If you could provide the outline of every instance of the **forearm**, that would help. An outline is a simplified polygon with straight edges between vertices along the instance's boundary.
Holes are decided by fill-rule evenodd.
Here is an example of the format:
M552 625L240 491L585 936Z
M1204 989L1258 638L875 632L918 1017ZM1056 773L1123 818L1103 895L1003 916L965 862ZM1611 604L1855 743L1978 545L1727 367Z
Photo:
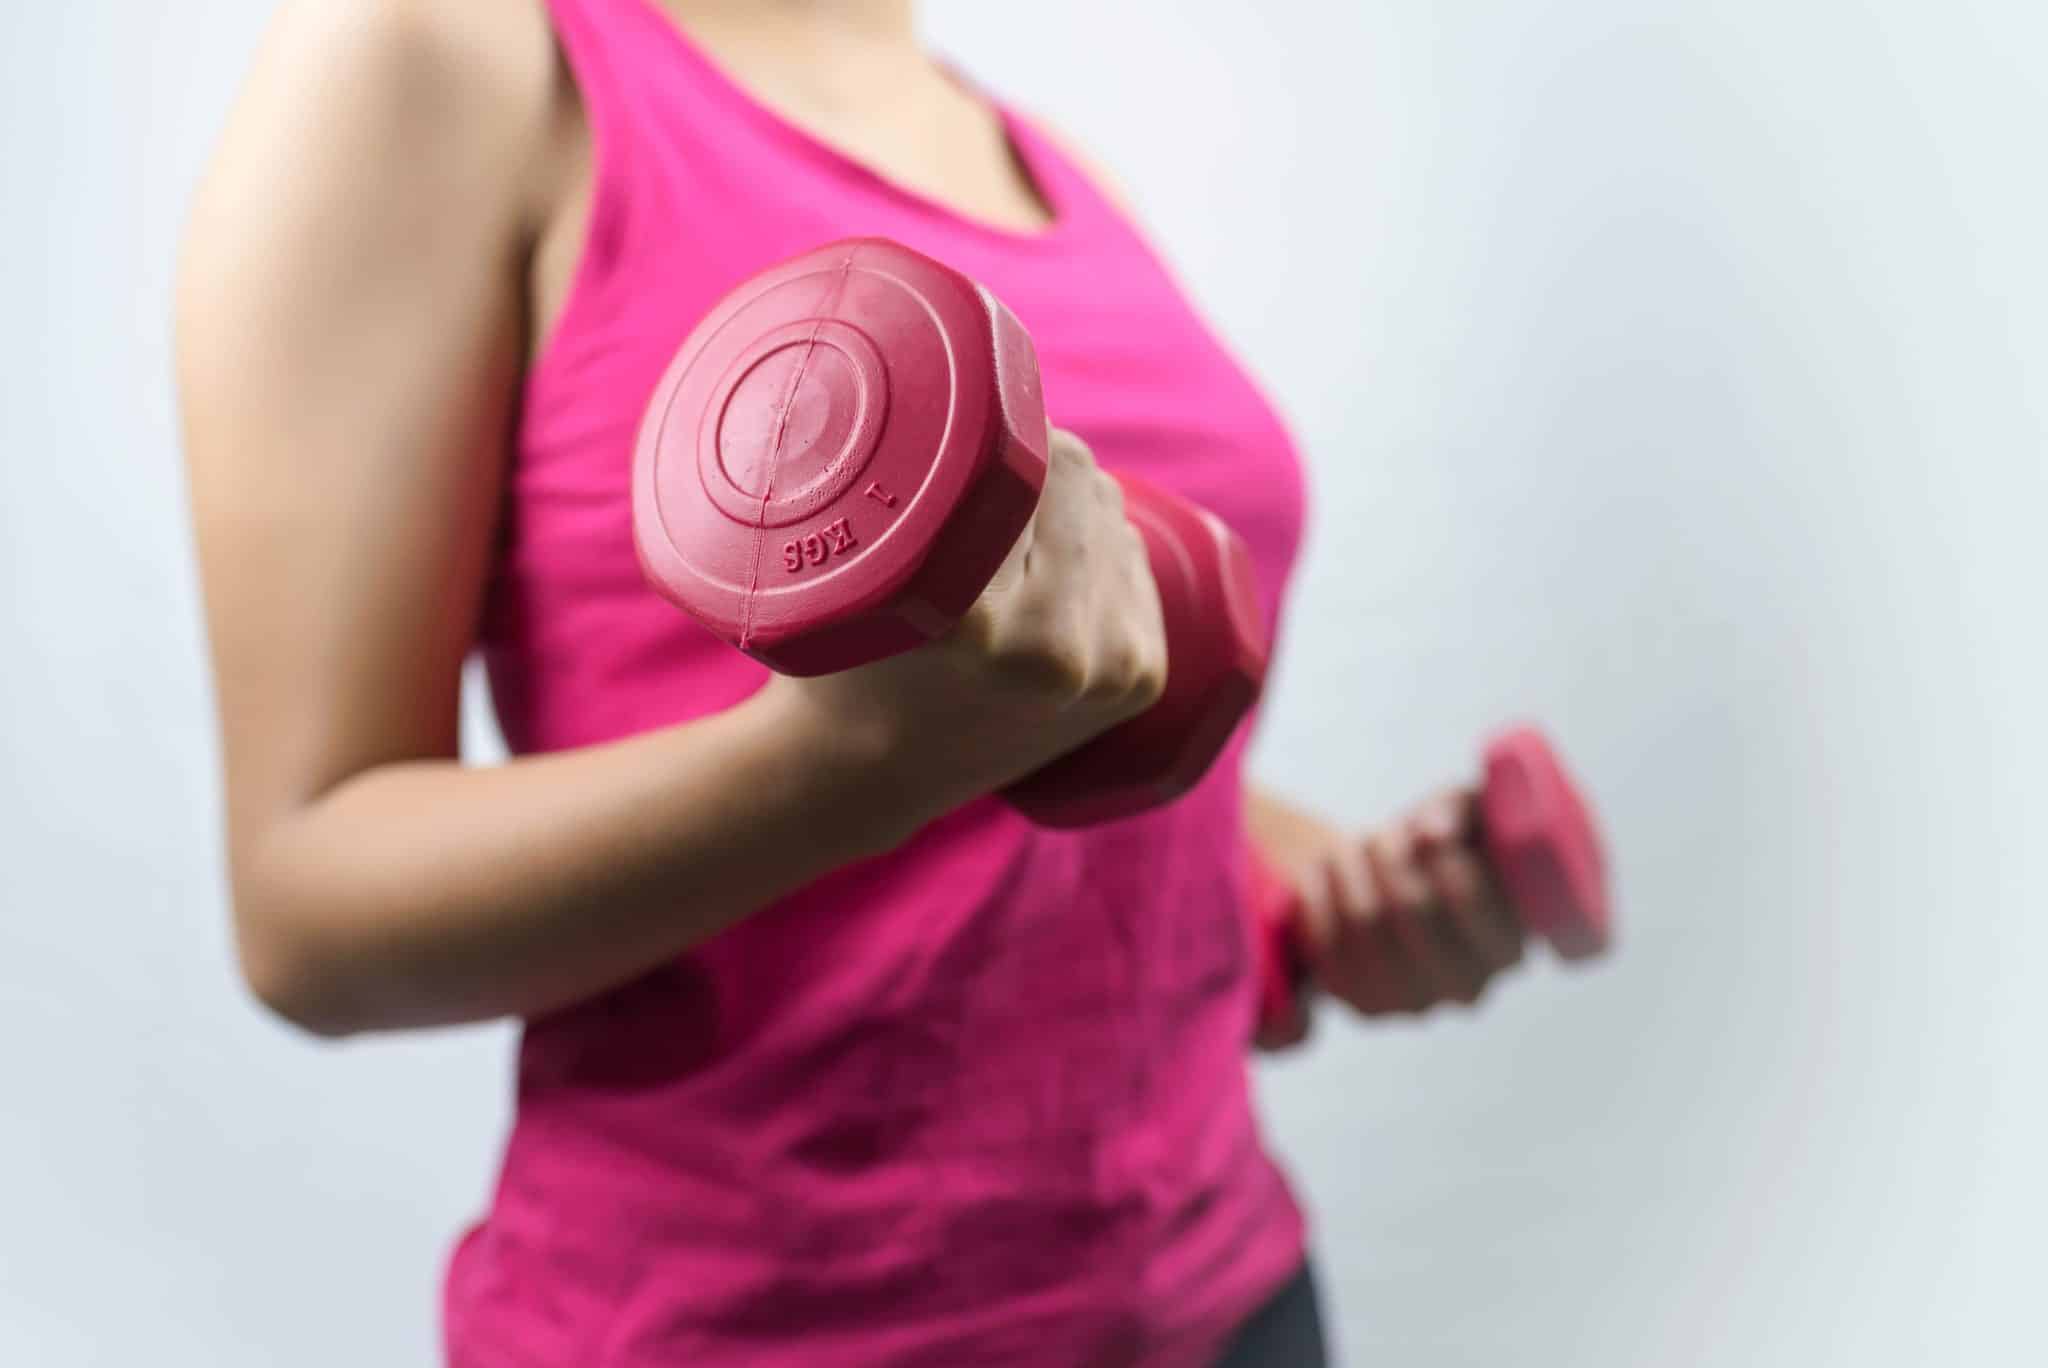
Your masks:
M273 823L237 863L236 890L244 967L256 992L282 1014L323 1035L543 1014L635 977L807 881L894 844L915 824L886 793L889 772L879 744L802 716L803 700L772 687L743 705L712 717L617 743L478 769L433 760L368 769Z
M1249 785L1246 790L1245 814L1247 834L1255 853L1277 872L1290 873L1336 838L1341 840L1341 832L1325 820L1261 787Z

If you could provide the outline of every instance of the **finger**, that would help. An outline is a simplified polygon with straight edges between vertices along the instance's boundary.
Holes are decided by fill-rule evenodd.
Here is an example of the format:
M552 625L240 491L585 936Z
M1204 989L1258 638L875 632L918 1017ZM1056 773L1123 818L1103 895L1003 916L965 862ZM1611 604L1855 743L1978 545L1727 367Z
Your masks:
M1412 821L1415 837L1423 850L1432 851L1448 846L1470 847L1476 843L1478 816L1478 793L1470 786L1453 786L1438 791L1416 807Z
M1073 530L1075 504L1085 501L1094 465L1092 454L1078 437L1061 429L1048 427L1047 468L1037 506L974 606L985 617L988 604L1000 602L1027 585L1036 589L1048 566L1058 564L1077 538Z
M1086 553L1087 529L1092 525L1102 494L1098 482L1099 471L1089 447L1073 434L1060 429L1051 429L1048 447L1048 466L1040 498L1027 530L1031 544L1027 551L1025 573Z
M1480 1001L1495 971L1476 953L1441 903L1426 923L1438 970L1449 986L1442 1000L1470 1007Z
M1448 931L1457 938L1464 951L1490 975L1518 962L1523 956L1524 932L1491 877L1482 859L1474 852L1461 846L1442 846L1425 855L1425 871L1434 888Z
M1129 627L1142 647L1140 666L1163 687L1169 665L1164 622L1164 606L1143 537L1127 519L1109 533L1126 548L1119 588L1123 603L1134 618Z
M1409 1011L1420 1012L1441 1000L1470 1001L1484 982L1484 973L1442 935L1435 891L1419 866L1416 831L1410 823L1400 822L1377 831L1365 844L1371 868L1387 897L1387 939L1394 952L1391 957L1405 973L1406 999Z
M1335 918L1333 890L1326 871L1319 863L1301 867L1294 871L1292 882L1296 890L1296 932L1295 943L1299 950L1303 967L1312 978L1322 978L1324 969L1333 957L1333 946L1338 934Z
M1417 813L1417 824L1427 851L1426 867L1455 914L1461 915L1461 927L1483 960L1495 969L1517 962L1523 955L1527 932L1484 857L1481 841L1479 794L1474 787L1458 787L1442 791Z
M1503 919L1496 889L1477 850L1478 818L1477 792L1468 786L1443 789L1417 808L1411 819L1419 867L1434 891L1439 941L1446 955L1462 966L1459 1001L1476 1002L1493 975L1521 957L1521 929L1511 916Z
M1380 945L1377 924L1383 917L1382 899L1360 844L1346 841L1336 843L1324 856L1317 881L1324 891L1326 925L1316 977L1332 992L1366 1015L1381 1015L1404 1009L1401 986L1391 974L1385 953Z
M1351 965L1361 999L1373 1015L1404 1015L1421 1009L1415 978L1398 943L1389 934L1393 914L1389 894L1375 874L1365 843L1353 841L1344 844L1345 867L1351 876L1352 887L1359 891L1360 911L1353 921L1355 932L1351 946Z

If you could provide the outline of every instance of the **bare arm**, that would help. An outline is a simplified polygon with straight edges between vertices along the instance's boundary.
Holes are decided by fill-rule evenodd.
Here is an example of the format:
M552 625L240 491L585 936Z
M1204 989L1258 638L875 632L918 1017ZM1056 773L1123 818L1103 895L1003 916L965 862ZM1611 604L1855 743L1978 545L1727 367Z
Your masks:
M550 80L546 37L461 0L292 5L273 30L196 205L181 274L178 351L190 475L222 724L238 945L251 986L277 1012L322 1034L538 1013L626 979L794 886L902 836L860 789L886 777L857 727L825 724L797 693L775 689L722 716L609 746L477 771L455 763L458 678L478 609L523 338L521 276Z

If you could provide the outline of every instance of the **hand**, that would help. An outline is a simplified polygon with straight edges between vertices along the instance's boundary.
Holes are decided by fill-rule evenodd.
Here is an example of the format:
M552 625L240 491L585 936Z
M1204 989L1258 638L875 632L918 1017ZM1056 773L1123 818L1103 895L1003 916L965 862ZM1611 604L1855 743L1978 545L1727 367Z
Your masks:
M1304 814L1256 825L1253 835L1299 890L1299 942L1314 983L1365 1015L1418 1015L1441 1003L1476 1004L1493 978L1522 959L1524 931L1476 848L1476 793L1465 787L1445 791L1362 839L1349 837ZM1261 1045L1284 1045L1305 1031L1305 1022L1278 1024Z
M907 832L962 803L1016 780L1151 706L1166 685L1167 651L1160 603L1142 540L1125 516L1122 491L1077 436L1055 429L1050 435L1048 472L1036 514L985 591L951 633L928 646L854 670L812 679L776 679L769 687L799 693L820 725L871 737L878 760L891 768Z

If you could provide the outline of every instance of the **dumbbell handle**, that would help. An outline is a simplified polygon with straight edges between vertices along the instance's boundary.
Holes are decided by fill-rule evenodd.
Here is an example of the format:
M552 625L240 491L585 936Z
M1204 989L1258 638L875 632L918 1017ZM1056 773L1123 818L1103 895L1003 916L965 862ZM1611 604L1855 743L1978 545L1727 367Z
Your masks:
M1534 728L1520 727L1499 734L1487 745L1476 843L1527 931L1548 940L1565 959L1585 959L1604 952L1612 940L1612 917L1602 846L1591 813L1548 742ZM1251 912L1258 963L1261 1024L1284 1023L1308 970L1302 950L1298 892L1254 851L1252 862Z
M1040 825L1066 829L1127 816L1179 797L1203 777L1259 694L1267 664L1266 641L1249 550L1222 520L1180 497L1127 473L1119 473L1128 518L1143 540L1158 593L1168 648L1168 679L1161 697L1148 709L1003 790L1006 800Z

